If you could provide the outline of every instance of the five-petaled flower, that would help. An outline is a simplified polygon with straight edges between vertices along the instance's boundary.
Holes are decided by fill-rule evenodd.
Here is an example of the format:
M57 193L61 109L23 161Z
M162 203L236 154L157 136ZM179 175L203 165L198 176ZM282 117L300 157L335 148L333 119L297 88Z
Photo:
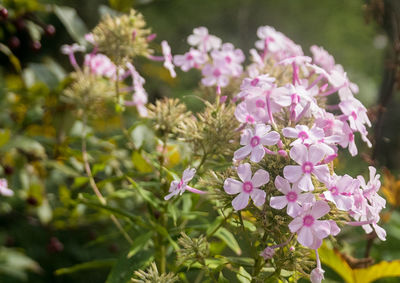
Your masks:
M196 189L187 185L193 178L196 172L197 171L193 168L188 167L190 168L185 169L183 173L182 177L179 181L175 180L171 182L169 190L170 193L164 197L165 200L169 200L172 197L176 195L181 195L187 190L194 193L200 194L204 194L205 192Z

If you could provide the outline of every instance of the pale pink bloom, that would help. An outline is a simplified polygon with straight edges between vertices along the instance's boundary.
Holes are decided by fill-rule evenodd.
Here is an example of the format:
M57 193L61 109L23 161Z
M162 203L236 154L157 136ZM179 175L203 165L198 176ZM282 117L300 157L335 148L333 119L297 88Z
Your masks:
M360 182L356 179L354 179L348 175L341 176L333 175L327 183L326 185L328 190L323 193L326 199L334 203L339 210L347 211L351 209L353 205L354 200L352 197L353 191L360 186Z
M348 122L343 122L342 129L342 134L341 138L342 138L339 144L344 148L348 147L348 149L351 155L353 156L357 155L358 151L355 142L354 132L353 131L347 123Z
M140 75L132 64L128 62L126 65L132 78L134 92L132 97L132 101L125 101L125 105L130 106L136 106L138 112L141 117L146 117L148 112L147 113L147 108L144 106L147 104L148 100L147 92L145 90L143 86L144 82L145 82L144 78L140 76Z
M256 171L252 178L252 174L251 167L249 163L245 163L238 166L237 171L238 175L242 182L231 178L226 179L224 183L224 188L225 192L231 195L238 194L232 201L232 206L236 211L244 209L248 204L250 196L256 206L261 206L265 203L266 192L258 188L262 186L269 182L269 173L262 169Z
M317 267L313 269L310 274L310 279L311 283L321 283L324 278L324 272L325 272L322 268L318 267Z
M270 247L266 247L260 254L265 260L271 259L273 257L275 253L275 249Z
M210 53L216 65L224 66L225 69L227 69L231 76L239 76L243 72L243 68L241 64L245 58L243 52L239 49L235 49L231 43L224 43L220 50L214 50Z
M167 69L168 69L171 75L171 77L175 78L176 76L175 69L174 71L174 66L172 62L173 58L171 53L171 49L167 41L165 41L165 40L161 42L163 56L164 58L164 62L163 66Z
M295 128L289 127L284 128L282 131L283 135L288 138L295 138L296 140L291 143L292 146L298 144L302 144L309 145L317 143L320 140L324 138L324 132L321 128L315 127L314 126L311 130L307 127L309 126L301 125L296 125Z
M301 144L296 144L290 151L290 156L298 165L288 165L284 167L284 177L292 183L298 182L298 187L305 191L314 191L314 186L311 180L311 174L315 175L319 181L323 182L328 180L330 175L328 166L324 164L325 165L319 165L319 162L323 160L325 155L324 149L319 145L311 145L308 150L305 145Z
M181 195L187 190L194 193L199 194L203 194L206 192L198 190L187 185L193 178L196 172L197 171L193 168L188 167L188 168L184 170L182 177L179 181L175 180L171 182L169 190L169 194L164 197L165 200L169 200L171 198L176 195Z
M380 178L380 174L376 174L376 170L374 167L370 166L369 165L370 179L367 184L363 176L358 176L357 179L358 179L363 190L363 194L366 199L368 199L368 200L371 205L379 210L383 209L386 205L386 200L379 195L378 192L381 186Z
M74 53L77 52L85 52L86 48L76 43L75 43L71 45L62 45L61 48L61 53L68 55L71 65L77 70L79 70L79 66L77 63Z
M326 51L323 47L319 47L315 45L314 45L312 46L311 46L310 50L313 55L313 62L321 67L328 72L330 72L335 66L335 61L333 56Z
M187 71L193 68L198 68L207 62L207 55L206 55L198 50L193 48L191 48L189 52L188 52L183 55L175 55L174 58L174 63L176 66L180 66L182 70L186 72Z
M219 87L224 87L228 85L230 75L228 70L226 69L224 65L219 64L206 64L203 69L202 72L203 76L204 76L201 81L205 86L211 86L215 85Z
M242 123L253 124L256 122L256 118L255 119L254 115L249 112L247 106L246 102L242 102L237 105L237 106L234 114L237 120ZM257 121L257 122L261 122L262 121Z
M93 45L95 45L95 42L94 37L92 33L86 33L84 37L86 41L87 41Z
M1 180L0 178L0 195L7 196L7 197L15 195L14 194L14 192L10 189L8 187L8 183L6 179L2 178Z
M318 201L309 208L305 208L303 212L293 220L289 223L289 228L292 233L298 233L297 241L304 246L314 249L318 249L322 243L322 239L326 238L330 234L331 230L331 226L328 220L317 220L326 214L330 211L329 205L324 201Z
M221 45L221 39L215 36L208 33L208 29L204 27L198 27L193 30L193 34L189 36L187 41L190 45L198 47L201 51L206 52L214 49L218 49Z
M99 54L86 54L84 60L84 65L89 67L90 72L94 74L99 76L103 76L109 78L115 78L116 74L117 68L115 65L106 55L98 53Z
M262 74L264 75L258 75L254 77L252 77L244 78L241 84L240 88L241 92L235 97L240 98L241 98L245 97L250 94L254 91L258 91L258 89L266 90L270 90L272 87L273 83L275 80L275 78L271 77L267 74Z
M367 133L365 126L365 124L370 127L371 123L367 115L367 110L358 99L352 98L354 99L351 99L340 102L339 107L343 114L346 115L348 120L349 120L350 126L353 130L359 131L362 135L366 135Z
M251 153L250 160L257 163L261 161L265 154L264 146L269 146L277 144L281 136L275 131L270 132L272 126L263 124L256 124L254 129L245 129L241 136L240 144L245 146L235 151L234 156L235 160L242 160Z
M285 179L278 175L275 180L275 186L277 190L284 194L284 196L277 196L271 197L270 202L270 207L277 209L281 209L287 206L287 214L293 218L299 215L302 211L301 206L315 202L315 198L313 194L309 193L304 193L302 194L300 190L295 183L292 188L289 182Z

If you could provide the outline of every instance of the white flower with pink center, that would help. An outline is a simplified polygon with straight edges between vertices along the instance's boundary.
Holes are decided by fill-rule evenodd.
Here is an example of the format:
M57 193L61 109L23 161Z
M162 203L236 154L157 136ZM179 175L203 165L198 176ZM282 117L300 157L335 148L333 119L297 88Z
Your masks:
M215 50L211 52L211 55L213 59L217 64L224 65L231 75L232 76L238 76L243 72L243 68L241 64L244 61L245 57L241 49L235 49L233 45L230 43L224 43L222 46L221 50Z
M301 144L310 145L316 143L320 140L324 138L324 133L323 129L317 127L313 127L311 130L307 127L309 126L301 125L296 125L295 128L289 127L283 128L282 132L285 137L291 138L295 138L296 140L291 143L292 146L298 144L303 143Z
M184 72L186 72L193 68L198 68L207 62L207 55L194 48L191 48L189 52L188 52L183 55L175 55L173 59L175 65L180 67Z
M190 45L198 47L201 51L205 52L209 51L213 49L218 49L221 45L221 39L215 36L208 33L208 29L205 27L198 27L193 30L193 34L189 36L187 41Z
M269 173L262 169L256 171L252 178L252 174L251 167L249 163L245 163L238 166L237 173L242 182L231 178L226 179L224 183L224 188L225 192L231 195L238 194L233 200L232 203L233 208L237 211L244 209L248 204L250 196L256 206L261 206L265 203L266 192L258 188L262 186L269 182Z
M317 220L329 212L330 208L328 204L324 201L318 201L309 208L307 208L299 215L294 219L293 219L289 225L289 228L292 233L297 233L298 237L297 238L298 242L304 246L313 249L318 249L322 243L322 239L326 238L331 232L331 226L328 220Z
M188 167L190 168L185 169L183 173L182 177L179 181L175 180L171 182L169 190L169 194L164 197L165 200L169 200L171 198L176 195L181 195L187 190L194 193L199 194L203 194L206 192L198 190L187 185L190 180L191 182L196 172L197 171L193 168Z
M7 197L15 195L14 194L14 192L10 189L8 187L8 183L6 179L2 178L1 180L0 178L0 195L7 196Z
M275 180L275 186L280 192L284 194L284 196L277 196L271 197L270 202L270 206L276 209L281 209L287 206L287 214L292 217L296 217L298 215L302 212L302 206L315 202L315 198L313 194L309 193L300 193L302 192L295 183L292 188L289 182L285 179L278 175Z
M211 86L215 85L219 87L223 87L227 86L229 82L229 78L230 74L229 73L223 64L206 64L203 69L202 71L202 75L204 76L201 81L203 85L207 86Z
M314 186L311 179L312 174L316 176L319 181L325 182L329 179L330 175L328 166L325 164L319 164L324 158L325 154L325 150L319 145L311 145L308 150L305 145L301 144L296 144L290 151L290 157L300 165L289 165L285 166L283 173L285 178L292 183L297 183L298 187L302 190L307 191L314 191Z
M354 200L352 196L355 189L356 189L360 186L360 182L356 179L354 179L348 175L341 176L333 175L328 182L327 185L328 190L323 193L326 199L334 203L338 209L346 211L350 210L352 208Z
M256 124L254 129L245 129L241 137L240 144L245 146L235 151L234 156L235 160L241 160L250 154L250 160L257 163L261 161L265 154L264 146L269 146L277 144L281 136L275 131L270 132L272 126L263 124Z

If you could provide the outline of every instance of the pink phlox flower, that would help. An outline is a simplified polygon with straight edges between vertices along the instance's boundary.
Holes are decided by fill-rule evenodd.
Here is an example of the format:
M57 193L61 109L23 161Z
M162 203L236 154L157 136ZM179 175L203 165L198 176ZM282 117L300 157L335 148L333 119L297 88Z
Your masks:
M311 145L308 150L305 145L301 144L296 144L290 151L290 156L298 165L289 165L285 166L283 172L286 179L292 183L298 182L298 187L305 191L314 191L314 186L311 179L311 174L315 175L319 181L324 182L328 180L330 175L328 166L326 164L320 165L318 164L325 158L325 150L319 145Z
M130 106L136 106L138 112L141 117L146 117L148 112L147 113L147 108L144 106L147 104L148 100L147 92L145 90L143 86L144 82L145 82L144 78L140 76L140 75L132 64L128 62L126 65L129 71L132 78L133 87L134 91L132 98L132 101L127 101L126 100L125 105Z
M215 85L219 87L224 87L228 85L231 74L224 64L218 63L219 62L215 62L212 64L206 64L202 70L202 75L204 76L201 81L203 85L207 86L211 86Z
M332 113L326 112L324 109L321 113L321 115L316 117L315 121L315 125L320 128L324 130L325 137L332 136L341 136L342 132L343 122L335 117Z
M203 52L207 52L211 50L218 49L221 45L221 39L215 36L208 33L208 29L205 27L198 27L193 30L193 34L188 37L188 43L193 46L197 47Z
M315 45L311 46L310 50L313 55L313 63L314 63L320 66L328 72L330 72L335 66L335 61L333 56L326 51L323 47L319 47Z
M167 69L168 69L171 75L171 77L175 78L176 77L176 73L174 69L172 53L171 55L171 49L167 41L166 42L165 40L161 42L163 57L164 57L164 61L163 66Z
M10 189L8 187L8 183L6 179L2 178L1 180L0 178L0 195L6 196L9 197L14 195L14 192Z
M245 146L235 151L234 156L235 160L242 160L250 154L250 160L257 163L261 161L265 154L264 146L269 146L277 144L280 138L280 134L275 131L270 132L272 126L263 124L256 124L254 128L248 128L244 130L241 136L240 144Z
M304 246L313 249L318 249L322 243L322 239L326 238L330 234L331 230L331 226L328 220L317 220L321 217L325 215L330 211L330 206L324 201L321 200L316 202L311 206L306 206L301 214L292 220L289 225L289 228L292 233L298 233L297 241Z
M302 191L298 188L296 184L291 187L289 182L285 179L278 175L275 180L275 186L277 190L284 194L284 196L277 196L271 197L270 202L270 207L277 209L281 209L287 206L287 214L293 218L299 215L302 211L301 206L315 202L315 196L311 193L301 193Z
M338 143L344 148L348 147L348 149L351 155L353 156L357 155L358 151L355 142L355 138L353 130L350 127L347 123L348 122L344 122L342 125L342 132L341 141Z
M335 204L337 208L341 210L346 211L350 210L353 206L354 200L352 196L355 189L356 189L360 186L360 182L356 179L354 179L348 175L339 176L335 175L331 176L329 181L326 183L328 190L323 193L326 199L330 201Z
M96 45L93 34L91 33L87 33L86 35L85 33L85 37L84 35L85 40L93 45Z
M206 192L198 190L187 185L193 178L196 172L197 171L193 168L188 167L188 168L184 170L182 177L179 181L175 180L171 182L169 190L169 194L164 197L165 200L169 200L171 198L176 195L181 195L187 190L194 193L200 194L204 194Z
M238 76L242 74L243 70L241 63L244 61L245 57L241 49L235 49L233 45L230 43L224 43L221 48L220 50L214 50L211 52L211 56L216 63L218 65L225 66L226 69L230 71L231 76Z
M237 211L244 209L248 204L250 196L256 206L261 206L265 203L266 192L258 188L262 186L269 182L269 173L262 169L256 171L252 178L252 174L251 167L249 163L245 163L238 166L237 171L238 175L242 182L231 178L226 179L224 183L224 189L226 193L231 195L238 194L233 200L232 203L233 208Z
M72 54L76 52L85 52L86 50L87 49L83 46L76 43L71 44L73 45L62 45L61 48L61 53L65 54L66 55Z
M105 55L103 54L98 53L96 54L86 54L84 60L84 65L89 67L90 72L96 75L115 79L117 68L113 62Z
M174 64L177 66L181 67L181 69L185 72L193 68L199 68L208 61L207 56L207 55L194 48L191 48L188 52L183 55L175 55L173 59Z
M311 283L321 283L324 278L324 272L325 272L322 268L318 267L317 267L313 269L310 274L310 279Z
M376 170L374 167L370 166L369 165L370 179L368 183L366 183L364 177L362 176L358 176L357 179L359 180L361 187L363 190L363 194L366 199L368 199L369 203L374 207L375 207L379 210L385 208L386 204L386 200L379 195L378 192L381 186L380 178L380 174L376 174Z
M321 128L313 126L310 130L308 126L304 125L296 125L295 128L289 127L284 128L282 131L283 135L288 138L295 138L296 140L289 145L293 146L297 144L304 144L308 146L309 145L317 143L317 142L325 137L324 132Z
M234 115L239 122L249 124L253 124L257 122L262 122L261 120L257 119L256 118L249 110L248 108L248 104L244 101L240 103L236 107Z
M245 97L250 94L254 92L266 91L271 89L273 86L274 81L275 83L275 78L271 77L267 74L262 74L264 75L258 75L254 77L250 77L243 79L243 80L240 87L240 92L236 97L239 99Z
M252 62L255 63L258 68L263 68L265 64L264 65L264 61L260 55L257 51L257 50L252 48L249 52L251 56Z
M295 114L294 118L298 121L300 118L304 117L317 116L321 115L322 111L314 97L318 94L316 89L314 88L308 90L302 85L296 85L290 84L286 86L291 95L292 101L291 110Z

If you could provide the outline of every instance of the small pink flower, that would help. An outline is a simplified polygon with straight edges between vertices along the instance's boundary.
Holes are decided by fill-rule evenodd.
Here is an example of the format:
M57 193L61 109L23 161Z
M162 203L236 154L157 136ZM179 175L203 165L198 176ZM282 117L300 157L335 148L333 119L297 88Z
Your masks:
M332 55L327 52L323 47L319 47L315 45L312 45L310 49L313 55L313 62L317 64L322 67L322 68L328 72L330 72L335 66L335 61Z
M14 192L10 189L8 187L8 183L6 179L2 178L1 180L0 178L0 195L6 196L9 197L14 195Z
M311 180L311 174L315 175L319 181L323 182L328 180L330 175L328 166L324 164L325 165L318 165L320 161L324 159L325 153L324 149L319 145L311 145L308 150L305 145L301 144L296 144L290 151L290 157L300 165L291 165L285 166L283 173L284 173L284 177L292 183L298 182L297 184L299 188L305 191L314 191L314 186Z
M298 236L297 239L299 243L306 247L314 249L318 249L322 243L322 239L326 238L330 234L331 230L331 226L328 220L317 220L326 214L330 211L329 205L324 201L317 201L310 209L306 209L289 224L289 228L292 233L296 232Z
M272 129L270 125L260 124L256 124L254 129L245 129L241 137L240 144L245 146L235 151L234 156L235 160L241 160L250 154L251 154L250 160L257 163L261 161L265 154L264 146L269 146L277 144L280 138L280 136L276 131L268 132Z
M182 177L179 181L175 180L171 182L169 190L170 194L169 194L163 198L166 200L168 200L172 197L176 195L181 195L187 190L194 193L200 194L204 194L206 192L198 190L187 185L189 181L191 181L193 178L196 172L197 171L193 168L188 167L188 168L184 170Z
M270 206L276 209L281 209L287 206L287 214L292 217L298 216L302 211L301 206L315 202L315 198L313 194L307 193L302 194L300 189L294 184L292 188L289 182L285 179L278 175L275 180L275 186L280 192L284 194L284 196L277 196L271 197L270 202Z
M193 34L189 36L187 41L190 45L198 47L201 51L206 52L214 49L218 49L221 45L221 39L215 36L208 33L208 29L204 27L198 27L193 30Z
M201 81L203 85L207 86L211 86L215 85L219 87L224 87L228 85L230 76L229 72L223 64L217 64L215 61L214 64L206 64L203 69L202 72L203 76L204 76Z
M275 249L270 247L266 247L260 254L265 260L271 259L273 257L275 253Z
M183 71L186 72L191 69L194 68L198 68L207 62L207 56L203 53L197 50L198 49L191 48L189 52L188 52L183 55L175 55L174 58L174 63L176 66L180 66Z
M328 190L323 193L326 199L334 203L338 209L346 211L350 210L352 208L354 200L352 197L354 190L360 186L360 182L356 179L354 179L348 175L341 176L333 175L328 182L327 185Z
M99 76L103 76L109 78L115 78L116 72L117 72L117 68L115 65L106 55L98 53L99 54L86 54L84 60L84 65L89 67L91 73L92 73Z
M321 283L321 282L324 278L324 273L325 271L321 268L317 267L312 270L310 275L310 279L312 283Z
M163 57L164 55L164 64L163 64L166 69L168 69L171 75L171 77L175 78L176 76L175 69L174 71L174 66L172 62L173 58L171 53L171 49L167 41L165 41L165 40L161 42Z
M224 188L225 192L231 195L238 194L232 201L232 206L236 211L244 209L248 204L250 196L256 206L260 206L264 204L266 195L265 191L258 188L269 182L269 173L262 169L257 170L253 177L252 176L251 167L249 163L245 163L238 166L237 171L238 175L242 182L231 178L226 179L224 183Z
M316 143L320 140L324 138L324 131L320 128L316 127L312 127L311 130L307 126L303 125L296 125L295 128L289 127L283 128L282 132L285 137L292 138L296 138L296 140L291 143L292 146L298 144L303 143L301 144L310 145Z

